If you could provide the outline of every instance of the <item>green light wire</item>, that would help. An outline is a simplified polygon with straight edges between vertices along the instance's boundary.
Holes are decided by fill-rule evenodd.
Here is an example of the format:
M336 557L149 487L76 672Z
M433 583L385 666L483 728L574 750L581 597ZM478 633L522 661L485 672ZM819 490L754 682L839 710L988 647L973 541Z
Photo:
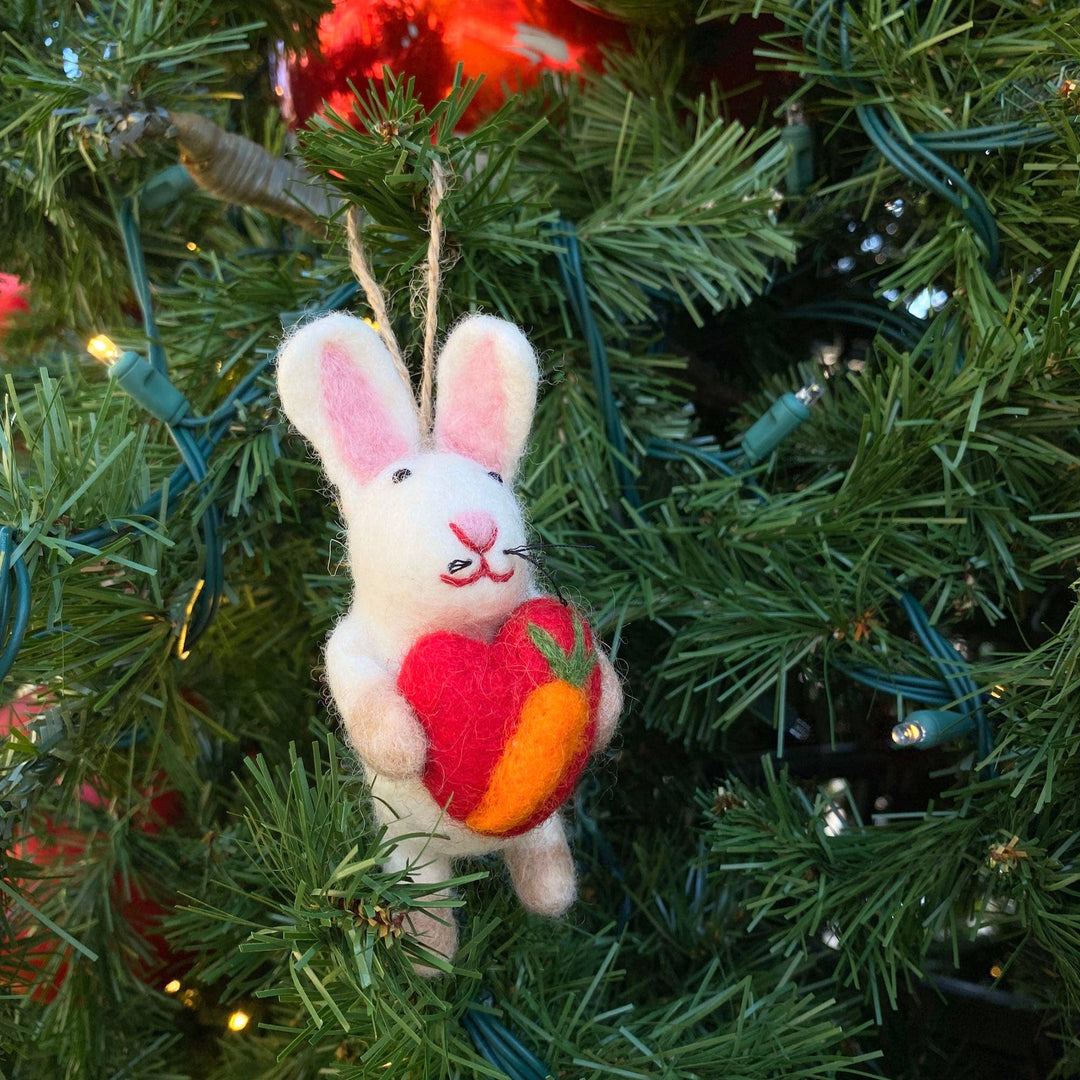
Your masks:
M1000 242L996 223L984 199L960 173L930 151L907 137L900 123L891 110L872 105L855 106L855 113L868 137L886 159L904 176L940 196L962 212L982 240L987 253L986 258L988 272L993 276L1000 266ZM850 9L845 0L839 0L840 17L839 42L841 60L844 70L843 80L868 93L873 89L850 74L853 64L850 42ZM834 3L830 0L818 10L824 12L818 34L819 58L824 59L824 41L832 22Z
M891 113L873 106L855 106L855 112L869 139L902 175L930 190L960 210L975 230L986 250L986 267L989 274L995 275L1000 267L1000 241L996 223L984 199L957 171L928 150L914 142L903 143L890 132L888 128L900 126ZM946 181L935 175L934 169L944 175ZM919 161L915 155L921 157L926 164Z
M1015 121L1007 124L979 127L954 131L926 132L911 136L914 142L928 148L947 152L968 153L997 149L1020 148L1030 145L1039 145L1057 140L1060 136L1053 128L1043 124L1029 125L1023 121Z
M900 595L901 604L916 634L933 659L945 682L954 692L955 707L973 719L975 725L977 757L982 761L993 751L993 734L983 706L987 695L981 691L970 673L970 665L930 622L923 608L909 592L903 591Z
M616 475L625 501L636 510L642 505L628 461L626 438L613 389L605 341L593 314L580 256L580 248L574 224L562 219L551 228L557 243L558 263L570 305L585 339L589 351L593 380L603 414L606 435L612 450Z
M110 521L61 540L82 555L87 547L96 548L127 533L131 527L130 520L172 514L183 492L193 483L204 483L208 476L207 461L215 446L225 435L239 408L250 405L265 394L256 382L270 364L269 356L254 367L209 417L188 416L168 430L181 455L182 464L173 471L166 488L158 490L124 519ZM31 608L30 575L23 557L17 551L14 532L10 526L0 527L0 643L0 679L5 678L12 668L25 636ZM224 589L224 570L221 545L218 536L220 517L216 506L209 504L200 521L203 537L204 557L201 577L204 583L193 606L186 639L189 646L208 628L219 608ZM140 301L152 365L156 359L161 373L167 377L166 355L156 339L157 333L145 263L133 211L133 200L125 199L116 203L116 214L135 291ZM206 434L197 439L191 428L202 429ZM167 504L163 492L169 491Z
M1042 144L1060 137L1049 125L1020 120L948 132L908 133L892 107L866 103L853 108L869 140L901 175L942 198L961 211L983 244L987 273L995 276L1001 265L1000 234L987 201L958 170L939 157L937 152L967 153ZM814 9L803 29L804 48L817 59L828 81L842 88L850 86L872 95L875 88L850 73L854 67L850 38L850 9L845 0L828 0ZM827 41L837 9L840 15L838 38L842 71L837 71L827 59ZM799 0L794 9L802 12L808 0Z
M782 312L780 318L795 320L838 320L886 334L896 340L909 352L917 347L926 330L926 324L907 313L887 308L877 304L854 300L808 302Z
M550 1080L554 1074L490 1012L493 1001L491 994L485 991L479 1005L468 1007L461 1020L478 1051L488 1062L500 1069L513 1080Z
M31 607L30 576L22 556L15 558L16 543L13 530L7 525L0 528L0 632L3 647L0 651L0 678L10 669L21 647L29 621Z
M855 668L837 663L836 667L849 677L873 689L912 699L918 702L936 707L944 707L955 701L955 696L944 682L919 676L883 673L873 668L861 666Z
M134 199L124 198L116 205L115 211L131 280L143 317L144 330L147 338L150 363L159 373L167 373L167 363L164 351L160 343L153 307L149 280L142 246L134 211Z

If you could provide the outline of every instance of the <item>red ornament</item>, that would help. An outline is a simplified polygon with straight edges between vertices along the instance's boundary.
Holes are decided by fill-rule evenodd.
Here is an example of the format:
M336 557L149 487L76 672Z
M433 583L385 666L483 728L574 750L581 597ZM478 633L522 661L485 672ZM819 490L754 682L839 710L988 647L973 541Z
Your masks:
M406 655L398 680L399 688L415 710L430 739L424 782L434 799L455 819L486 835L513 836L525 832L549 816L569 796L593 746L601 683L592 637L580 617L554 599L542 598L522 604L509 618L490 645L455 633L441 631L420 639ZM536 644L537 630L554 641L555 663ZM576 674L566 673L576 663Z
M50 876L20 881L35 906L41 906L57 889L70 887L81 861L96 861L104 856L105 837L100 834L89 834L44 820L38 832L22 837L13 845L12 854L15 858L49 870ZM125 924L132 938L140 943L139 955L132 955L128 961L133 974L144 982L158 982L175 962L175 957L161 930L162 919L171 911L160 900L153 887L132 875L117 873L110 886L110 899L116 918ZM11 990L31 996L34 1000L47 1004L55 999L67 975L75 951L31 916L13 907L8 913L17 927L15 934L20 966L14 970L5 962L5 978Z
M5 737L13 730L23 728L27 722L44 711L48 707L47 691L43 688L39 690L34 690L0 707L0 738Z
M139 794L147 800L146 804L133 813L131 818L132 824L142 832L151 835L158 835L165 826L174 824L182 818L185 808L182 796L169 786L165 774L157 774L151 781L148 787L139 789ZM106 809L110 803L92 783L85 783L80 790L80 799L84 804L99 809Z
M131 816L132 824L144 833L157 835L164 826L176 824L183 816L185 808L182 796L170 786L164 773L157 773L146 787L138 790L148 802ZM40 687L0 707L0 738L6 737L13 730L21 730L31 719L43 713L53 702L46 687ZM106 809L110 802L93 782L83 783L80 792L80 799L85 805L98 809Z
M37 830L19 838L11 847L14 858L48 871L49 876L20 882L38 907L57 889L68 886L80 863L104 858L105 837L60 825L47 819L39 821ZM133 874L117 873L110 886L110 899L116 915L141 944L140 955L130 958L132 973L145 982L160 980L176 959L159 926L170 909L161 902L160 891ZM47 1005L55 998L66 977L73 951L31 915L13 907L8 914L16 923L22 967L5 973L11 988ZM185 806L179 793L168 787L163 773L158 775L142 793L149 801L132 816L132 826L150 835L181 819ZM0 736L8 735L45 710L50 702L44 687L0 708ZM109 804L93 783L85 783L79 793L82 803L101 810ZM53 959L55 949L61 950L60 960Z
M287 55L281 65L275 90L281 97L286 118L296 126L322 110L324 100L340 116L353 120L351 82L363 92L368 79L381 79L383 65L397 74L414 78L418 96L428 110L449 93L457 64L463 64L465 77L486 76L466 115L465 126L471 126L504 103L504 82L512 89L531 84L543 70L575 71L583 64L598 68L601 61L600 44L625 39L622 25L604 16L586 11L568 0L339 0L319 23L317 46L307 53Z
M0 339L8 328L14 316L18 313L28 311L29 307L26 297L28 287L14 274L0 272Z

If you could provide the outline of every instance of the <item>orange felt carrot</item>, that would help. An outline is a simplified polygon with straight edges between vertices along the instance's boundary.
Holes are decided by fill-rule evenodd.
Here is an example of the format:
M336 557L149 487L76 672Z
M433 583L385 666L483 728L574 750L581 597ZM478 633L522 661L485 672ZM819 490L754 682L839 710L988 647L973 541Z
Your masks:
M466 818L466 825L475 831L493 835L503 835L525 821L543 801L554 792L569 765L581 751L589 715L588 701L581 689L561 680L557 680L536 688L528 695L521 712L519 726L508 742L493 772L487 789L480 803Z
M531 690L522 707L518 724L493 771L483 798L466 819L465 824L475 831L490 835L504 835L525 821L555 791L570 765L584 749L585 734L589 719L589 703L583 688L596 659L585 647L581 620L575 617L574 625L575 637L573 651L567 656L547 632L533 624L529 629L530 637L546 658L556 679Z

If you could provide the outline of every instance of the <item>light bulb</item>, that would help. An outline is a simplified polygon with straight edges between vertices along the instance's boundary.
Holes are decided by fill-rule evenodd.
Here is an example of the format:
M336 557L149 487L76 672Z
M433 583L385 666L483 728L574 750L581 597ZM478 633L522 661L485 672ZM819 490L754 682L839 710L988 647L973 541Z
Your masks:
M925 736L924 728L919 724L909 721L893 727L891 735L893 743L899 746L912 746L922 741Z
M795 393L795 397L803 404L808 406L813 404L821 398L825 391L825 386L815 380L804 386Z
M110 338L103 334L94 336L87 344L87 351L97 360L111 366L121 355L120 350Z
M251 1016L239 1008L228 1017L228 1027L231 1032L239 1032L245 1029L251 1020Z
M938 709L920 709L909 713L906 718L892 729L892 742L899 747L914 747L920 749L928 749L949 741L960 739L969 734L974 728L974 719L970 714Z
M188 635L195 606L205 584L205 579L199 579L185 608L183 620L179 633L177 643L177 655L180 660L186 660L190 654L188 646Z
M181 983L179 979L174 978L165 985L164 990L166 993L173 994L177 993L181 988Z

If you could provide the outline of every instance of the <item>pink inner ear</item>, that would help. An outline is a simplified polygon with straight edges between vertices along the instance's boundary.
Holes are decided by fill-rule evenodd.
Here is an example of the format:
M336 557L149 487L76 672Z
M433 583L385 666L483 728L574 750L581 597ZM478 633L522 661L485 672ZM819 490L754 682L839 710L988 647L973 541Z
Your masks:
M501 472L505 471L507 401L501 373L495 354L494 342L489 338L482 341L464 360L447 387L440 384L435 429L436 439L444 449L470 457L489 469Z
M324 408L338 452L351 472L366 481L387 465L408 453L412 448L410 442L395 424L384 400L370 380L351 362L345 349L334 341L324 344L322 355L322 393Z

